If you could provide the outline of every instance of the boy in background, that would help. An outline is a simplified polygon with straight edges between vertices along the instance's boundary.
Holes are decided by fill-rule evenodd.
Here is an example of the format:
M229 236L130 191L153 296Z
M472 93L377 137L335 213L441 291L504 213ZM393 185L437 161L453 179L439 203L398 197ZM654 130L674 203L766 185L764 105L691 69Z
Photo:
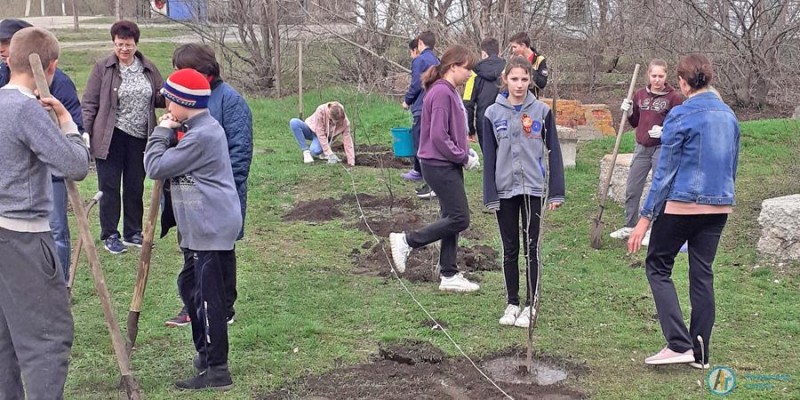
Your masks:
M185 262L178 278L179 293L191 316L192 335L197 354L193 364L199 373L195 377L176 382L178 389L197 390L211 388L219 390L229 390L234 386L228 366L228 346L226 294L223 274L228 267L225 263L230 261L236 239L241 229L242 217L239 199L234 180L225 132L221 125L212 117L207 108L211 92L209 80L197 70L181 68L170 75L161 92L168 101L168 113L161 117L159 125L148 139L144 159L145 169L150 179L170 179L172 204Z
M476 140L483 149L483 120L486 109L495 102L501 82L500 77L505 66L505 60L499 57L499 42L492 37L484 39L481 43L481 61L474 66L472 75L465 85L463 97L464 103L467 113L469 135L471 142Z
M439 60L436 56L433 51L436 42L435 35L429 31L424 31L417 38L418 43L417 50L418 55L412 59L412 63L411 82L402 105L403 109L409 110L412 115L413 121L411 130L415 155L413 169L401 175L401 178L412 181L423 181L420 164L416 155L419 145L420 130L422 107L424 92L421 81L421 77L426 70L431 67L439 64ZM416 191L417 198L430 198L435 196L435 194L426 183Z
M29 54L38 53L49 85L53 80L59 55L59 44L54 35L46 30L30 27L16 32L10 42L10 81L0 91L0 149L0 210L0 332L0 399L62 399L74 329L70 305L48 219L52 206L51 172L72 180L81 180L88 174L89 154L70 113L56 98L37 99L35 81L29 61ZM51 108L55 112L60 129L53 122L43 106Z
M519 32L509 39L512 54L524 57L532 64L533 70L532 81L531 79L530 90L538 99L540 92L547 86L549 72L546 63L545 57L537 52L531 45L530 39L527 33L523 32Z

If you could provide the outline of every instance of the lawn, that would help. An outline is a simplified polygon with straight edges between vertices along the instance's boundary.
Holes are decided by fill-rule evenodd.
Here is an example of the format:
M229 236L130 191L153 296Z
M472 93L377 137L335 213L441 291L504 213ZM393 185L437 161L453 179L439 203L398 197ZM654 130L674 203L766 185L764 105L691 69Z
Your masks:
M237 387L223 396L213 392L178 394L172 382L190 375L193 352L189 328L167 329L162 323L180 309L174 282L182 262L174 232L156 242L132 368L148 399L251 399L269 393L299 378L369 361L380 345L411 339L427 341L455 358L459 353L442 333L420 325L426 316L394 280L353 274L352 251L373 238L353 227L359 215L347 211L344 217L321 223L284 222L281 217L300 201L337 198L356 192L410 198L414 186L399 180L401 170L355 167L348 171L339 165L305 165L288 130L288 120L297 114L297 97L278 99L249 99L254 115L255 151L250 178L246 237L236 246L239 259L239 296L236 321L230 328L230 364ZM549 215L542 249L543 265L541 313L533 339L536 351L586 366L584 373L568 378L566 385L596 399L702 397L699 372L686 366L650 368L642 360L664 346L643 268L637 267L645 254L626 256L624 244L606 237L623 220L621 207L611 204L605 215L607 231L601 251L589 248L590 221L596 211L599 159L613 147L612 137L580 146L576 168L567 171L567 204ZM800 289L799 265L773 264L759 261L755 248L760 229L756 221L762 199L800 192L800 124L785 119L744 123L737 192L738 204L725 231L716 262L717 317L711 350L711 364L732 366L740 378L731 399L800 398L800 358L795 355L800 328L797 300ZM433 284L407 284L420 303L438 319L445 320L450 334L468 355L479 358L525 343L525 330L501 327L496 323L505 306L502 274L496 271L483 273L480 293L468 295L441 294ZM118 398L118 370L86 263L81 264L72 300L76 332L65 398L96 399ZM381 96L359 94L340 88L307 91L304 101L307 116L319 102L342 100L356 130L356 142L390 146L389 127L406 124L409 117ZM118 318L125 319L133 290L138 250L115 257L99 250ZM492 215L481 213L480 173L466 172L466 186L473 215L471 229L478 237L463 240L465 244L485 244L500 250L497 228ZM66 52L60 66L75 73L77 86L84 87L92 54ZM165 73L170 70L168 44L142 44L142 49ZM686 315L688 311L686 256L681 255L675 269L675 279ZM754 374L789 375L789 381L771 381L773 388L747 387ZM85 199L97 191L94 174L80 184ZM421 209L428 220L435 218L436 206L424 204ZM632 151L632 138L627 133L622 151ZM352 210L355 204L341 200L341 209ZM96 211L91 221L97 236Z

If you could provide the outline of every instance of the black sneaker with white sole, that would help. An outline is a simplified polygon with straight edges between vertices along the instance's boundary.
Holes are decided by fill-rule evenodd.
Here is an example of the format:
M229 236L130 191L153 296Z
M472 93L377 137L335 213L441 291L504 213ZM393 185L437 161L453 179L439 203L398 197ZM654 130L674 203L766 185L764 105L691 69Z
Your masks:
M128 238L124 238L122 242L125 246L132 247L137 247L141 248L142 247L143 239L142 235L139 231Z
M436 193L432 190L428 184L425 184L416 190L416 196L421 199L428 199L436 197Z

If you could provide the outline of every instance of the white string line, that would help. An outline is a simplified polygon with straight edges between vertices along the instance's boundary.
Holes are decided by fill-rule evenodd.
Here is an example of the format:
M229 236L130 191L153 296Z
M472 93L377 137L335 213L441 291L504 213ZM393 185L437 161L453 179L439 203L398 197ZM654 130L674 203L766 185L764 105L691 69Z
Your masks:
M485 374L471 358L466 354L458 343L454 340L445 327L441 325L423 305L417 299L404 282L400 278L387 252L385 247L370 226L365 215L359 199L354 178L350 170L342 165L341 167L346 171L351 180L355 200L359 210L359 220L361 218L375 241L380 247L390 267L393 276L404 290L425 314L445 335L449 341L453 344L463 357L465 357L476 370L499 391L506 397L513 400L513 397L511 396L501 388L489 376Z

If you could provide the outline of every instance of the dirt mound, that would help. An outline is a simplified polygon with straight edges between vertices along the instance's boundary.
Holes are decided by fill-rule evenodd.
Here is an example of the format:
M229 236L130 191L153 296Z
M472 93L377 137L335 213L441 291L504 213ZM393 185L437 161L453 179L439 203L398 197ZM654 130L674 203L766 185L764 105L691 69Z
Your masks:
M332 199L322 199L300 202L295 205L291 210L282 217L282 221L297 221L299 220L313 222L321 222L343 217L344 215L339 208L340 200Z
M463 357L445 358L441 351L427 343L411 342L381 349L376 361L347 368L338 369L322 375L303 378L271 393L254 397L263 400L292 399L412 399L503 399L504 395L485 378ZM583 394L559 384L540 386L530 381L512 382L495 381L507 393L515 399L553 399L566 400L587 398ZM485 361L477 360L482 369ZM568 375L577 375L571 371Z
M358 206L359 202L371 226L374 222L379 228L379 236L387 237L399 223L399 229L415 229L422 225L420 221L418 225L414 220L419 218L409 211L417 208L417 203L411 198L396 197L393 199L387 196L376 196L364 193L358 193L358 204L354 195L345 195L339 199L328 198L299 202L288 212L282 217L282 221L294 221L323 222L347 216L342 210L351 211L354 217L359 217ZM358 224L362 230L368 231L362 219ZM387 210L398 210L391 213ZM411 221L415 224L408 223L403 221Z
M388 196L376 196L365 193L358 193L358 202L362 208L368 209L388 210L389 208L394 209L395 207L409 209L416 209L418 205L416 201L409 197L396 197L392 198ZM341 200L343 203L349 204L356 208L356 196L351 194L342 196Z
M355 249L351 252L355 265L355 273L362 275L389 277L391 273L387 256L391 259L391 251L387 239L380 244L368 247L370 242L366 242L361 249ZM439 277L436 268L438 262L439 250L436 246L430 245L411 252L406 264L406 271L400 275L412 282L439 282ZM466 273L468 277L477 281L480 277L476 277L471 274L478 271L500 270L501 266L498 261L498 252L488 246L479 245L471 247L460 247L457 256L457 264L460 272Z
M371 229L378 237L387 238L391 232L401 232L419 229L427 223L418 213L404 209L400 209L391 213L385 213L374 215L369 215L373 213L365 213L366 221L360 219L355 225L358 229L369 233Z
M409 158L395 158L392 152L385 152L383 153L361 153L356 155L356 166L363 166L377 168L383 168L406 169L411 167L412 164Z
M414 341L411 342L399 343L382 346L379 350L379 356L384 360L388 360L403 364L414 365L420 363L430 363L434 364L442 362L446 357L445 353L428 342Z

